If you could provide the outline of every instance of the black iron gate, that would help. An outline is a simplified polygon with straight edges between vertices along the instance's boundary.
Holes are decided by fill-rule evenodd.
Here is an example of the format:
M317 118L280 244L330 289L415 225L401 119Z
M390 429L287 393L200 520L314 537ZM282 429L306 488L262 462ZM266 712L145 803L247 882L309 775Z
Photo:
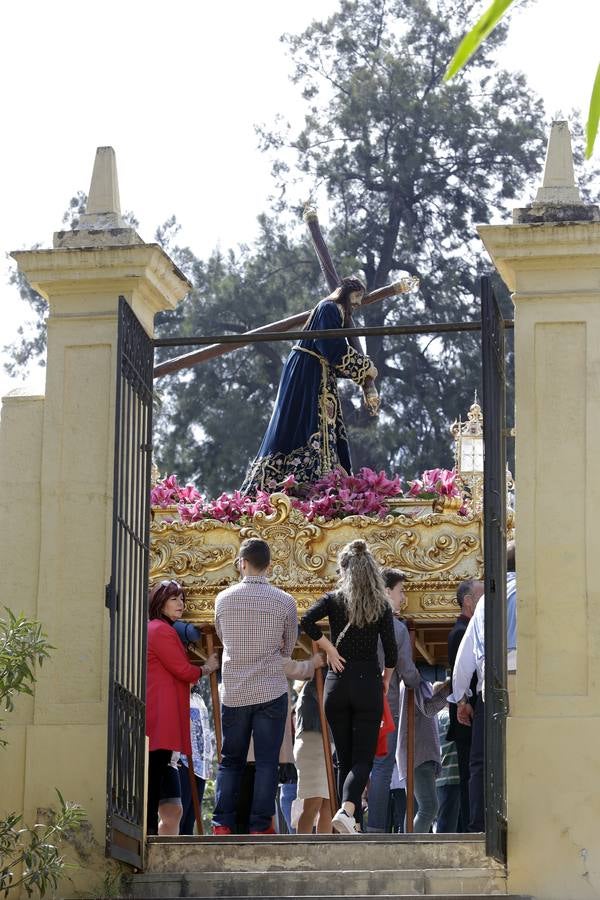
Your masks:
M112 552L111 580L107 586L106 602L110 612L110 655L107 784L107 822L106 851L108 855L137 867L143 867L145 820L145 696L148 574L149 562L150 495L153 371L153 344L124 298L119 297L118 326Z
M506 633L506 472L505 345L504 322L493 291L490 278L486 276L481 279L484 452L484 552L485 608L485 766L486 852L505 864L507 827L506 808L506 766L505 747L506 719L508 712Z

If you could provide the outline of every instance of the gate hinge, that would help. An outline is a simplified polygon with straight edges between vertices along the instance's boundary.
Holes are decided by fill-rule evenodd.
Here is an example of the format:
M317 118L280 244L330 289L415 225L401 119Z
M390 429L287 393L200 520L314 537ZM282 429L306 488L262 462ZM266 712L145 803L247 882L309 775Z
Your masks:
M106 584L105 589L105 604L106 608L112 611L112 580Z

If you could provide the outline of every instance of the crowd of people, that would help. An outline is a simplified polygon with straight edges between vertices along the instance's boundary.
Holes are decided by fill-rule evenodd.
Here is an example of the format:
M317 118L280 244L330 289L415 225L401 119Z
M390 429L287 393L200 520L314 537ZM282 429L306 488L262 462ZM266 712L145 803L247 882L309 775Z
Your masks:
M338 555L338 584L307 611L298 623L295 599L269 582L270 551L267 542L254 537L243 542L236 562L241 580L216 596L215 627L222 644L220 699L223 743L216 778L212 831L216 835L247 833L266 836L280 830L308 834L406 831L406 789L409 760L409 689L414 697L413 831L450 833L484 830L483 779L483 675L485 662L483 583L472 579L461 583L456 594L461 612L447 642L452 679L430 684L415 665L409 631L399 615L404 605L404 574L397 569L380 568L363 540L353 540ZM220 667L215 653L201 667L190 664L184 645L200 637L195 627L183 622L184 592L177 580L154 585L149 598L147 720L149 759L147 832L152 835L192 834L198 811L193 795L202 803L206 781L213 776L215 737L199 682ZM509 551L508 604L508 648L512 654L516 649L514 547ZM313 641L317 651L309 660L295 661L291 656L302 631ZM338 800L332 809L326 759L331 752ZM327 665L321 697L315 671ZM321 628L327 619L329 636Z

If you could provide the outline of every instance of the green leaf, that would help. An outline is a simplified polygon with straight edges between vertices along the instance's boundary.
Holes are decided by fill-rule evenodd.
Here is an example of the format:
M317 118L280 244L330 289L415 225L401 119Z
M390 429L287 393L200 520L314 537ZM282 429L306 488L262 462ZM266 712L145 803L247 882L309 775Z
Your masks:
M586 139L587 137L585 156L588 160L592 155L600 121L600 63L597 71L591 96L587 122L586 127Z
M493 0L492 4L483 14L474 27L465 35L448 66L444 78L445 82L450 80L466 63L499 22L513 2L513 0Z

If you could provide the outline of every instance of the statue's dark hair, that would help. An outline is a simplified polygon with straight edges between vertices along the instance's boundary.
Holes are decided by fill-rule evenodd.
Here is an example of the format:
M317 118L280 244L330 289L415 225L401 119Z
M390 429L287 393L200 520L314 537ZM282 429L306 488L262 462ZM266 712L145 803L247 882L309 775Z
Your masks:
M344 314L343 327L349 327L351 321L352 309L350 301L350 295L356 291L361 291L364 295L366 292L366 287L363 281L357 275L343 277L339 286L340 290L340 294L334 301L343 308ZM312 320L314 316L314 309L309 318L305 324L303 330L309 329Z

